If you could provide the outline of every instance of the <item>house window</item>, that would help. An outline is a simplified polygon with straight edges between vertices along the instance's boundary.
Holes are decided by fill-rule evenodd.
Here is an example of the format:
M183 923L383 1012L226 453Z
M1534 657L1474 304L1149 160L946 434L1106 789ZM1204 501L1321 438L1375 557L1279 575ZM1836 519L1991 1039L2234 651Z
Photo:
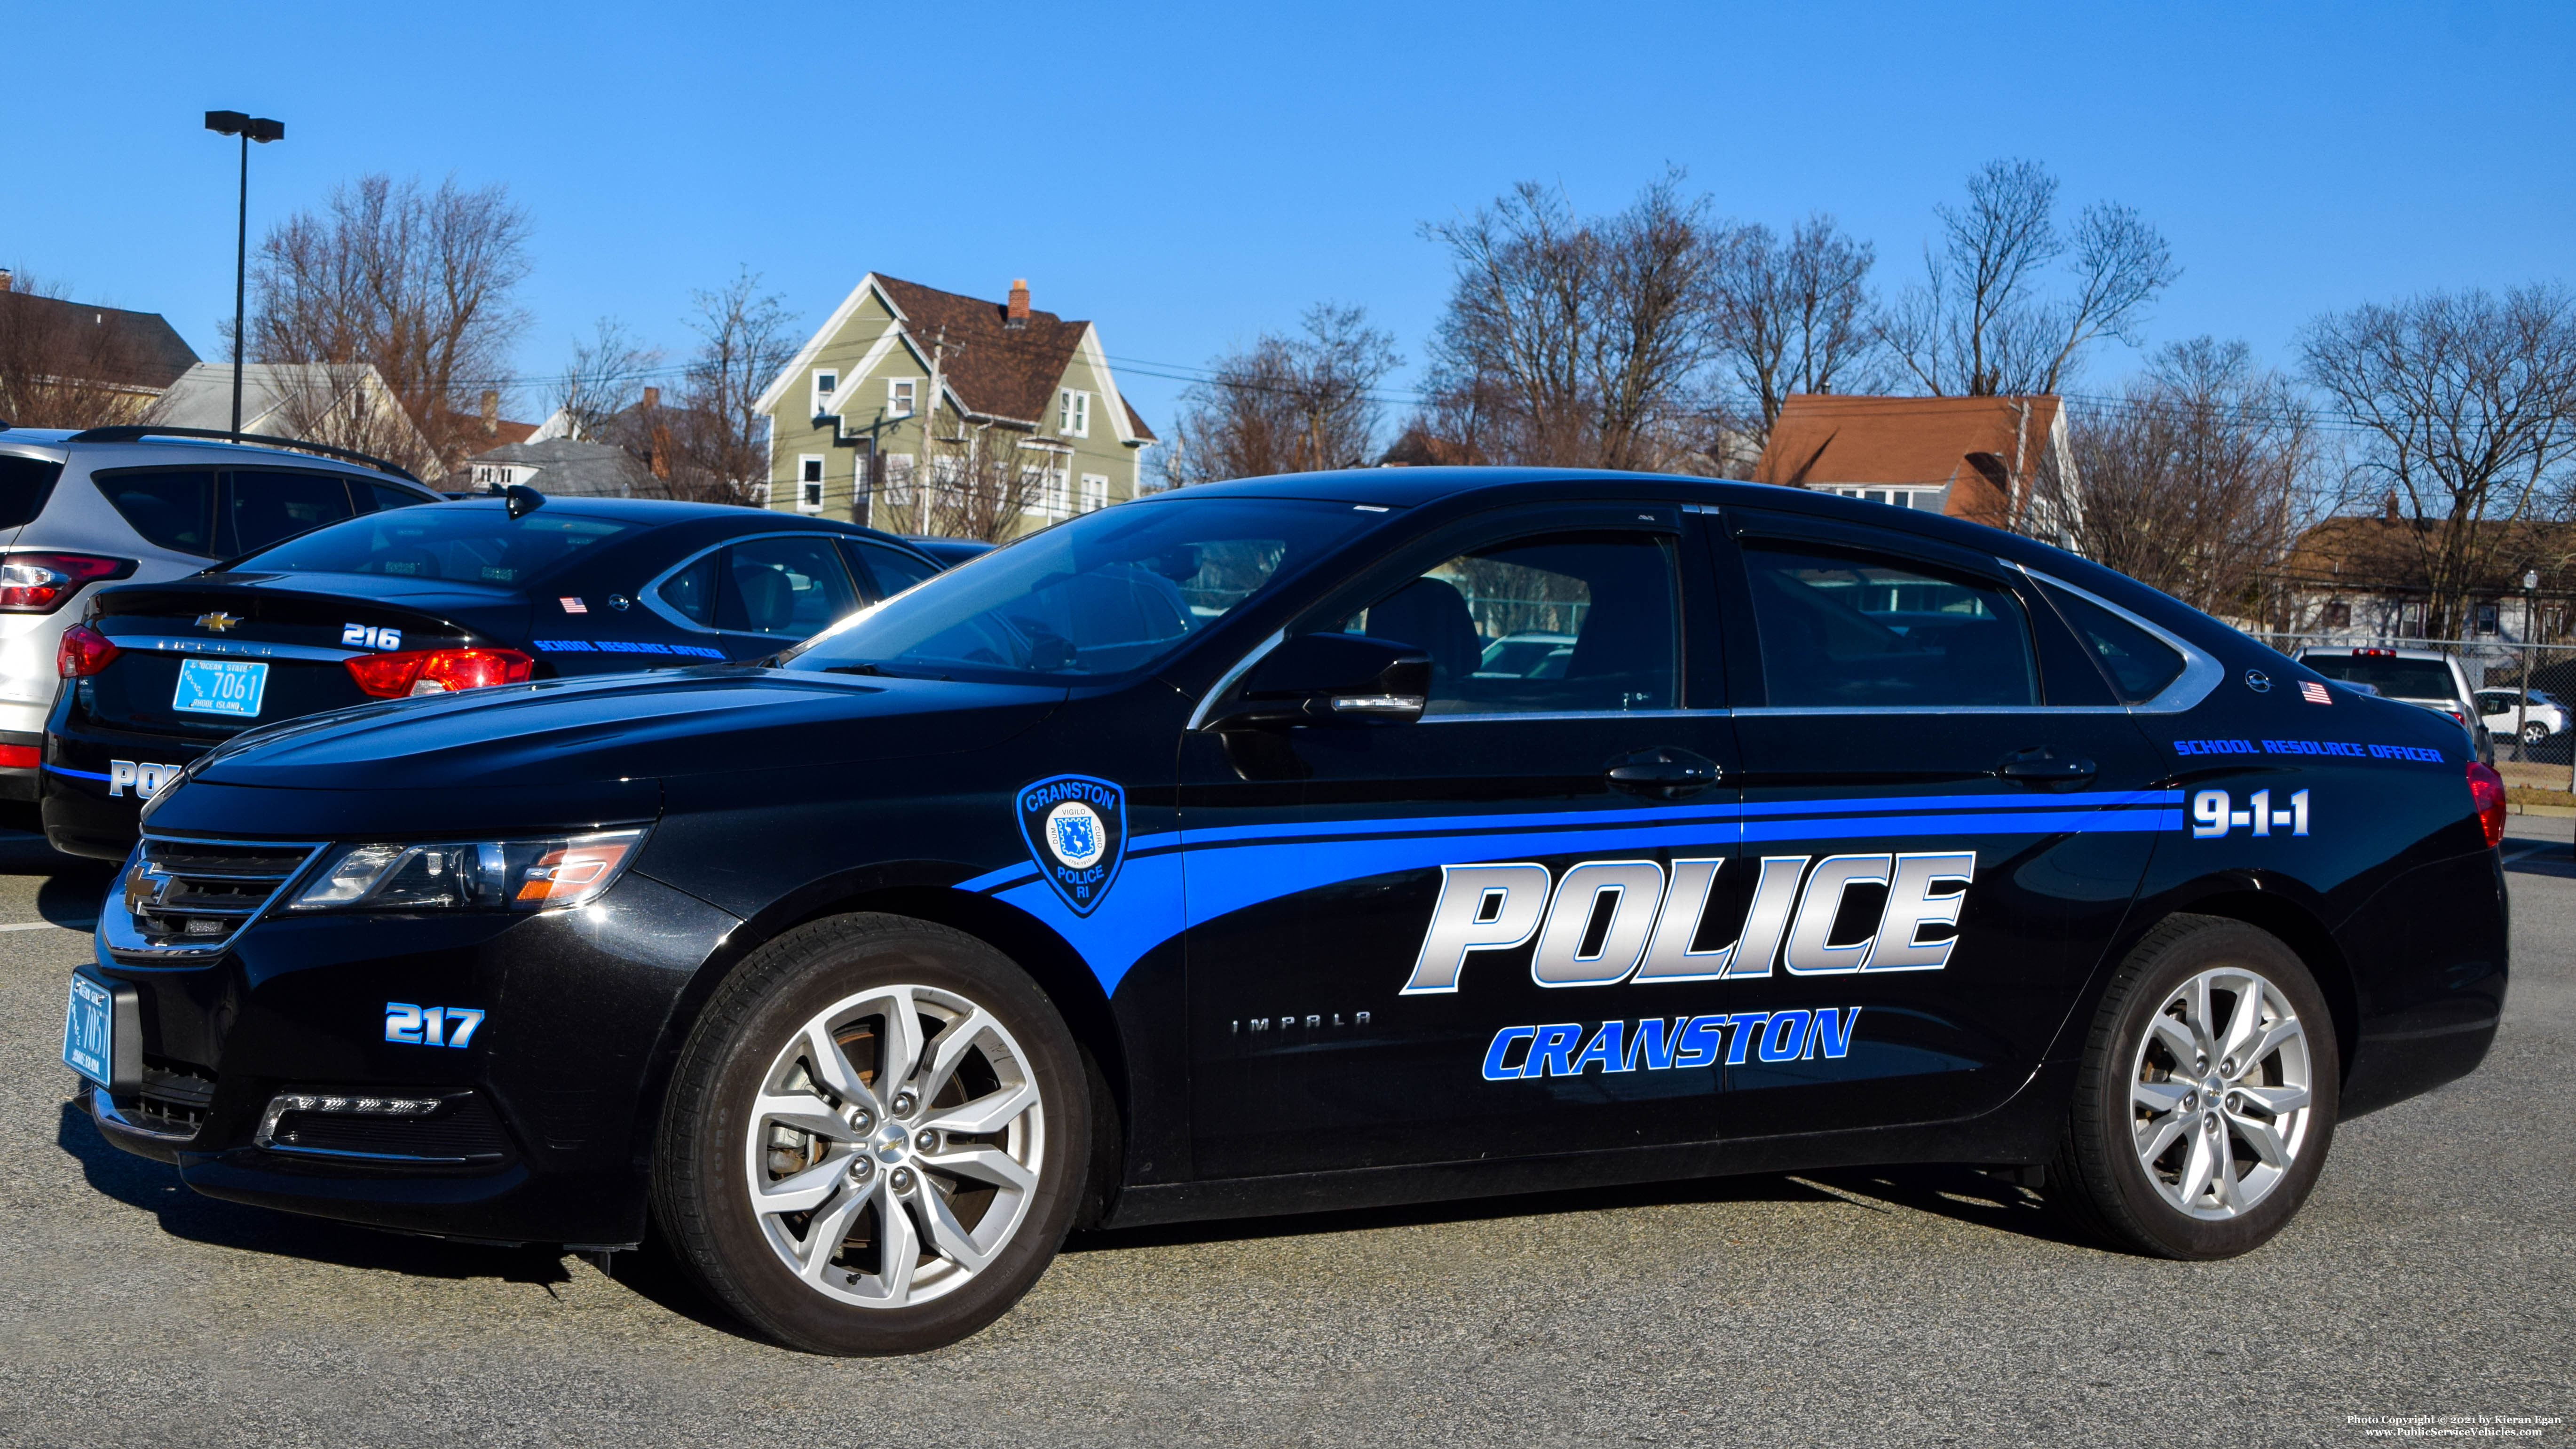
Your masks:
M1107 505L1109 480L1105 475L1083 474L1080 481L1080 507L1083 512L1095 511Z
M1840 496L1905 508L1936 512L1943 511L1943 490L1935 488L1867 488L1856 486L1829 486L1820 490Z
M1059 434L1070 437L1087 437L1090 395L1085 392L1067 390L1060 394Z
M917 384L914 379L893 379L888 381L888 416L895 418L904 418L912 416L916 408Z
M823 506L824 458L816 455L800 455L799 472L798 511L808 513L819 513Z
M816 370L813 375L813 411L817 416L833 412L838 379L837 370Z
M2345 629L2351 625L2351 605L2345 601L2334 601L2324 605L2321 611L2320 626L2329 629Z
M894 507L909 506L913 501L913 487L915 467L914 454L887 454L883 461L883 483L880 491L886 503Z
M2493 636L2498 634L2500 629L2499 605L2491 603L2475 605L2475 632L2481 636Z
M2421 601L2405 601L2400 603L2399 620L2399 638L2419 638L2424 636L2424 607Z

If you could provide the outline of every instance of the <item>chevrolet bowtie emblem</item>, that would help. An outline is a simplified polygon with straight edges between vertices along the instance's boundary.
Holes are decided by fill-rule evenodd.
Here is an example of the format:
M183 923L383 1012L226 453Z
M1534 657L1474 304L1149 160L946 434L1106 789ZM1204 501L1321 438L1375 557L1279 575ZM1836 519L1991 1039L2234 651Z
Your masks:
M218 633L227 632L243 621L221 610L200 615L195 621L197 627Z

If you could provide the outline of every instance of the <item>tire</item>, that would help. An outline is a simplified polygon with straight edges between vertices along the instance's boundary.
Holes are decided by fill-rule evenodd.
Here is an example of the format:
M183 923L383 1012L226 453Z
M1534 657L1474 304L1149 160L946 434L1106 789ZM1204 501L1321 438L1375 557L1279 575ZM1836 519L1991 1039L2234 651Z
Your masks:
M654 1225L695 1278L755 1331L789 1347L836 1355L911 1353L954 1343L999 1318L1035 1283L1059 1248L1085 1192L1091 1159L1091 1108L1084 1062L1058 1011L1028 976L989 944L937 924L890 915L852 915L807 924L762 947L720 986L685 1044L661 1118L652 1171ZM895 1025L908 1017L919 1040L903 1041ZM907 1058L918 1065L909 1074L886 1069Z
M2052 1204L2081 1229L2119 1248L2170 1259L2213 1259L2243 1254L2271 1239L2301 1207L2322 1168L2335 1126L2340 1060L2330 1012L2308 969L2280 939L2247 924L2215 916L2175 915L2156 926L2124 961L2095 1016L2050 1181ZM2251 1015L2240 1014L2249 997L2260 1004Z
M2520 732L2520 737L2526 748L2537 746L2544 743L2550 738L2551 732L2546 724L2537 720L2525 721Z

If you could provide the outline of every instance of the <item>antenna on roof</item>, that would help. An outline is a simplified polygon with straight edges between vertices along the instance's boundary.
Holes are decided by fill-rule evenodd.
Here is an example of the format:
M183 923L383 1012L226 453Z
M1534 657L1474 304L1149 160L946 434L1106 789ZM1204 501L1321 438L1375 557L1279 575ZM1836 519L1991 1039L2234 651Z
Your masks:
M544 495L532 487L520 483L497 487L496 491L504 498L507 516L513 520L519 519L541 507L547 501Z

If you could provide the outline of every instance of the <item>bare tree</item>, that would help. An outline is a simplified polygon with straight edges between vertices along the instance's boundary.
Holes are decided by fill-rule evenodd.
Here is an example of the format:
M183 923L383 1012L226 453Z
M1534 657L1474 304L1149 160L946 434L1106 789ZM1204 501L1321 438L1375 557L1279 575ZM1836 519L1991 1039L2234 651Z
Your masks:
M1069 452L1042 436L1007 424L966 422L945 437L930 429L922 459L898 471L890 467L871 515L881 527L940 536L1002 542L1021 530L1030 515L1069 509Z
M426 464L428 449L423 433L382 378L365 363L310 364L278 375L275 421L268 425L291 437L414 465Z
M2576 457L2576 299L2561 285L2534 285L2505 292L2428 293L2391 305L2369 304L2316 319L2301 341L2306 374L2345 423L2361 431L2363 447L2345 482L2348 498L2384 497L2403 514L2416 564L2431 596L2425 623L2429 637L2455 637L2465 621L2469 593L2528 520L2565 511Z
M1743 426L1757 455L1789 394L1870 390L1880 345L1867 277L1875 262L1874 247L1841 231L1831 217L1818 214L1795 226L1785 239L1759 223L1738 228L1727 237L1715 283L1719 303L1718 342L1726 375L1752 409Z
M2288 378L2256 366L2246 343L2203 337L2166 346L2116 400L2075 409L2069 423L2078 497L2039 500L2042 509L2066 521L2073 550L2216 615L2276 625L2279 600L2269 581L2312 515L2316 453L2313 427ZM2066 476L2048 469L2042 479L2062 487Z
M2088 346L2107 335L2133 344L2151 304L2179 275L2163 237L2131 208L2108 202L2085 207L2070 234L2055 224L2058 182L2035 162L1998 159L1969 177L1967 205L1935 208L1943 230L1938 246L1926 246L1926 282L1908 293L1882 323L1881 336L1913 380L1935 395L1989 396L2055 393L2073 377ZM2047 285L2061 260L2072 261L2071 290L2050 292Z
M418 181L371 175L333 189L321 213L301 212L269 231L252 263L257 306L249 321L253 361L372 365L419 428L439 463L453 466L479 439L477 393L507 373L508 349L527 321L510 298L528 272L529 216L509 201L505 186L462 189L452 178L427 192Z
M780 296L760 291L760 276L745 269L718 291L693 291L698 313L689 323L701 340L684 370L676 416L668 420L668 451L656 447L657 472L667 477L675 497L751 504L759 500L768 472L766 417L754 407L765 385L783 368L794 349L793 319Z
M0 272L0 421L17 427L80 428L145 421L157 402L157 389L140 375L147 362L124 326L109 322L107 310L71 304L60 289L20 273Z
M1189 388L1175 429L1174 480L1182 483L1353 466L1370 458L1383 412L1375 390L1401 362L1387 333L1366 326L1365 309L1325 303L1307 309L1298 336L1261 335L1251 347L1213 360L1210 379Z
M572 438L604 442L609 420L639 403L644 379L662 364L664 353L644 345L616 319L603 317L595 324L591 338L576 343L572 355L551 388L550 410L566 415Z
M1718 353L1723 229L1709 219L1706 199L1684 197L1677 169L1649 187L1623 212L1601 219L1577 218L1561 194L1530 182L1462 221L1429 225L1424 232L1450 249L1455 270L1454 289L1431 346L1433 413L1474 414L1479 452L1497 461L1618 468L1669 466L1706 432L1702 374Z

